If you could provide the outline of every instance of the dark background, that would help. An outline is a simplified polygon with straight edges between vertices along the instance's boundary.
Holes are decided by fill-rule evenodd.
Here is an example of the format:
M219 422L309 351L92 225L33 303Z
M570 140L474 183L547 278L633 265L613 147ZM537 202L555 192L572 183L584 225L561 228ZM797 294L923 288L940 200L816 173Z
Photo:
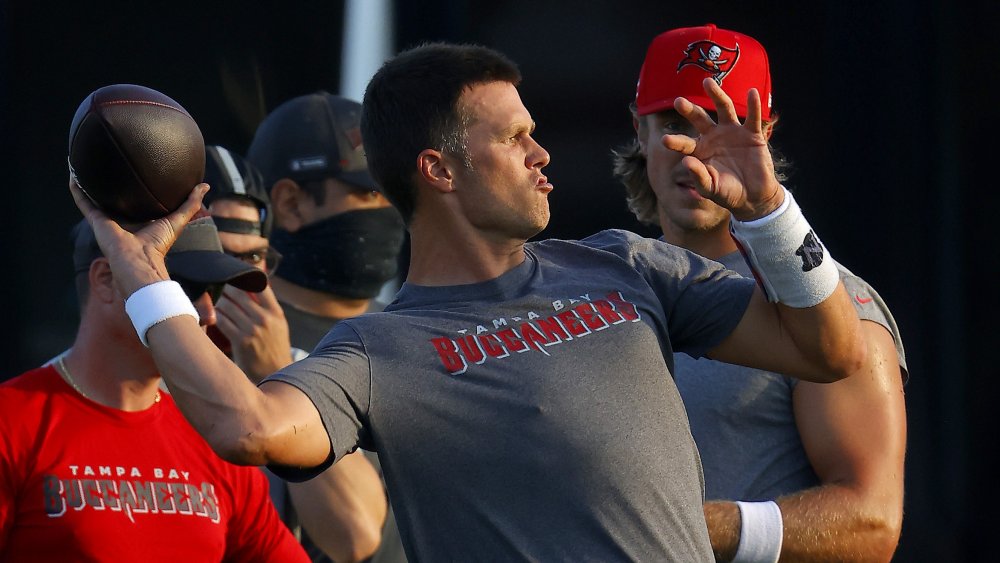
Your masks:
M536 138L550 153L552 223L542 236L576 238L606 227L625 227L650 235L626 211L622 188L611 178L610 148L628 141L632 132L627 110L647 43L664 29L712 22L754 36L769 50L776 107L782 118L773 142L796 165L789 186L836 258L874 285L892 307L904 338L911 377L906 389L909 426L906 513L897 561L994 561L998 488L990 464L998 370L989 358L968 355L994 348L1000 335L992 324L998 313L996 153L986 145L987 129L1000 125L993 79L999 68L995 46L1000 14L1000 2L830 2L779 10L774 2L747 1L680 3L653 1L586 2L425 0L398 3L394 20L398 49L428 40L475 42L498 48L520 64L524 75L522 98L538 123ZM0 380L37 365L69 346L77 320L67 232L80 217L67 192L66 152L68 127L77 105L94 89L112 83L138 83L162 91L181 103L198 120L207 141L244 153L259 119L282 100L322 88L338 93L342 2L272 1L227 4L209 1L72 3L22 0L1 4L0 87L4 203L0 206L4 267L0 283L7 337L0 341Z

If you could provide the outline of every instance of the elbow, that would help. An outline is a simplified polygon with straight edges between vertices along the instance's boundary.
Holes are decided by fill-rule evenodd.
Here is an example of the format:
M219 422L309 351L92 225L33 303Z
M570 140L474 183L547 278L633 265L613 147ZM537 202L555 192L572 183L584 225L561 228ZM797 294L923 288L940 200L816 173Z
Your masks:
M858 542L856 556L849 559L858 563L890 563L897 549L902 527L903 513L901 501L893 502L882 499L878 504L861 510L851 527Z
M850 331L837 347L839 351L836 360L838 380L860 372L868 365L869 357L869 341L861 322L857 323L855 330Z
M849 349L841 360L842 367L840 372L843 378L860 372L867 366L869 356L868 347L868 343L863 337L860 331L854 339L853 345L848 347Z
M901 505L897 508L892 510L882 519L881 526L880 541L878 546L884 556L883 561L888 562L892 560L898 545L901 534L903 516Z
M846 342L840 342L829 349L826 355L825 366L821 371L825 383L832 383L844 379L862 371L868 363L868 349L867 342L862 338L860 333Z
M381 544L382 538L382 527L372 519L358 517L347 523L343 534L322 534L310 532L308 527L303 524L312 539L323 552L334 560L340 562L359 562L366 561L373 557Z
M871 541L868 546L870 550L871 558L866 560L871 562L888 563L892 560L898 545L901 529L901 518L895 519L882 519L876 522L872 522L870 532Z
M380 524L373 521L358 524L351 536L351 541L348 547L347 561L365 561L372 557L381 545L382 537L382 530Z
M204 437L215 453L222 459L235 465L252 466L262 466L267 464L266 447L267 440L263 432L258 430L225 431L220 429L216 432L209 433Z

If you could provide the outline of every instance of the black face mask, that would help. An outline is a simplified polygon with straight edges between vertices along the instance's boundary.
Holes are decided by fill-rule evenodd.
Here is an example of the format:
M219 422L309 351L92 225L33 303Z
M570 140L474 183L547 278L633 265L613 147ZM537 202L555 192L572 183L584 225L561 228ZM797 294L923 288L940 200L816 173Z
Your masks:
M344 212L306 226L293 233L280 229L275 229L270 240L272 246L281 253L282 259L274 275L300 286L344 297L370 299L378 294L382 286L396 274L398 269L398 255L402 245L405 229L401 216L393 207Z

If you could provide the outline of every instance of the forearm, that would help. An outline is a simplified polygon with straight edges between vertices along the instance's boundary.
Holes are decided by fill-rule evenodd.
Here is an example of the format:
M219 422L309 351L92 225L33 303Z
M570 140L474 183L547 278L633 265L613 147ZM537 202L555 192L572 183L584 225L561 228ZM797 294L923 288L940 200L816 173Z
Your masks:
M740 323L721 348L713 351L712 358L776 372L813 382L826 383L844 378L864 365L868 348L862 338L860 320L841 281L834 261L816 237L791 195L785 194L786 206L765 217L749 222L731 221L732 233L746 256L761 290L751 301Z
M291 499L302 525L314 543L335 561L362 561L372 556L380 545L382 528L387 514L387 501L381 478L360 450L342 459L318 476L305 482L288 484Z
M704 503L703 507L712 547L717 562L729 562L734 558L737 551L740 535L741 518L739 510L735 502L723 501L711 501Z
M854 562L890 561L900 535L902 512L892 507L897 505L888 498L870 498L862 492L846 486L830 484L810 489L780 498L777 501L782 510L784 525L784 540L782 548L782 561L793 562L849 561Z
M263 465L269 462L266 452L265 422L262 418L264 397L260 390L251 383L237 366L214 345L191 316L178 316L154 325L147 333L150 348L158 368L179 408L198 433L202 435L219 456L233 463L248 465Z
M842 379L859 370L867 362L868 346L862 336L861 325L842 285L838 285L833 293L821 303L810 308L795 308L768 302L760 290L755 291L741 321L727 339L708 353L709 357L715 360L752 367L818 383L828 383Z
M842 284L838 283L837 288L826 300L812 307L796 308L779 304L775 307L779 329L787 330L801 357L800 365L804 368L793 371L777 370L782 373L821 383L836 381L857 372L866 361L867 346L862 334L860 321Z
M317 410L304 394L288 385L257 389L243 374L211 341L199 325L193 303L168 276L165 259L168 250L194 215L202 209L201 200L209 186L200 183L178 210L158 220L133 226L134 232L128 231L97 209L72 178L70 190L75 202L90 224L112 271L117 292L125 299L125 308L141 340L148 345L159 370L181 410L192 425L221 457L236 463L257 465L271 463L309 467L320 465L329 457L331 445Z
M862 562L890 561L899 539L902 513L890 499L868 499L863 493L842 485L823 485L776 499L782 513L783 533L780 562L818 563L831 561ZM730 562L735 556L740 537L740 513L734 502L712 501L705 504L704 508L712 545L717 561Z

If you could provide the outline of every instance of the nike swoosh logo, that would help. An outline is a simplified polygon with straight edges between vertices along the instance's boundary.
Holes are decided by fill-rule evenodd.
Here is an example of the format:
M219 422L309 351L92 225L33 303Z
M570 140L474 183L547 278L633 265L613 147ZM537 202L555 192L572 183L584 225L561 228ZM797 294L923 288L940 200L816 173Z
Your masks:
M857 302L863 305L869 303L873 301L873 298L863 298L858 295L855 295L855 300L856 298Z

